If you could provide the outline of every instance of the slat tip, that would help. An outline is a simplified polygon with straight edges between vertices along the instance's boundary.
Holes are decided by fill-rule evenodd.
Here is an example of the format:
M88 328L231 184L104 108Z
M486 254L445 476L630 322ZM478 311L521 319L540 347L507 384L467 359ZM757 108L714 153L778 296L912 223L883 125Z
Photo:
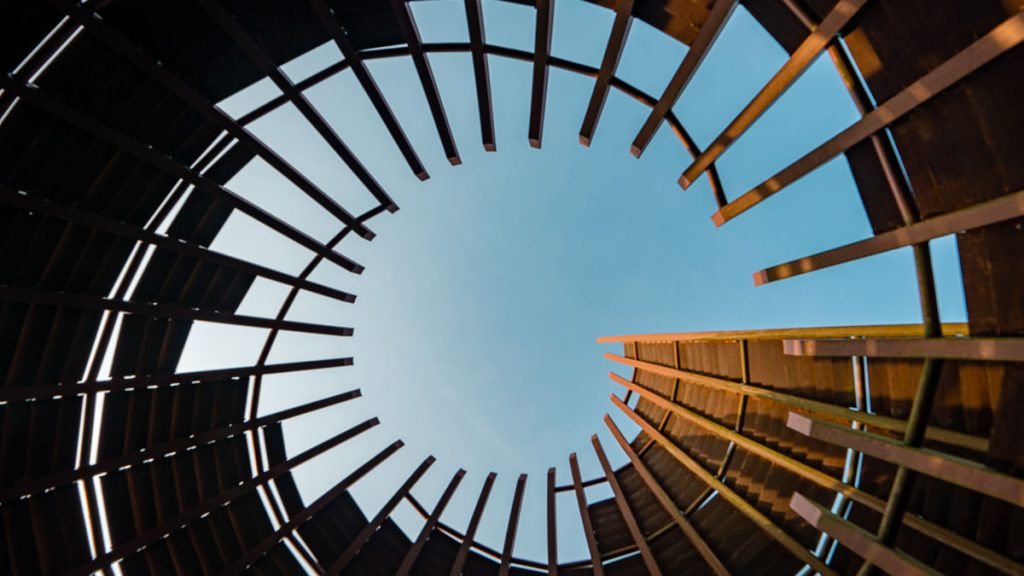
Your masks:
M483 145L484 150L488 152L493 152L497 151L497 148L495 143L491 142L485 142Z
M591 137L581 133L578 138L580 144L585 147L589 148L591 141Z
M724 224L726 219L720 209L714 213L711 217L711 219L716 228L720 227Z
M691 186L693 182L687 177L685 173L680 176L677 182L679 186L686 190Z
M762 286L770 281L766 270L760 270L752 275L755 286Z
M452 166L456 166L461 165L462 162L460 157L456 155L457 156L450 156L447 158L449 162Z
M530 146L533 148L540 149L541 147L541 140L540 138L536 138L531 137L529 140Z
M415 173L415 175L420 181L424 181L429 179L430 177L428 172L424 170L423 171L419 171Z
M630 147L630 153L633 157L639 159L643 155L644 149L636 143L633 143Z

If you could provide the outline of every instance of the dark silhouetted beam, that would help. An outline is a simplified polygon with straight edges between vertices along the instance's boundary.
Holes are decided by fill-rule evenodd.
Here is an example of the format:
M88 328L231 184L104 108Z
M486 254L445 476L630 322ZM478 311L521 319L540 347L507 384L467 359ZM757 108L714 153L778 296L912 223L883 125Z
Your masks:
M419 32L414 17L406 0L390 0L394 12L403 34L426 97L428 105L441 141L444 152L449 162L453 165L459 165L461 161L433 73L422 44Z
M496 473L490 472L486 478L476 505L473 512L468 526L450 572L450 576L461 576L463 568L475 536L496 477Z
M604 571L600 552L597 545L592 520L589 513L587 501L583 486L576 453L571 453L569 457L570 469L573 483L573 487L582 523L582 527L590 556L592 573L596 576L604 576Z
M325 576L336 576L341 573L356 556L364 545L368 542L370 538L390 516L393 511L409 493L412 488L436 460L433 456L428 456L414 471L407 480L403 483L392 497L385 503L377 514L359 533L349 544L339 557L325 572Z
M552 467L548 469L547 476L547 495L546 499L547 509L547 541L548 563L548 574L552 576L558 575L557 542L556 495L555 489L556 485L556 469Z
M553 26L554 4L555 0L536 0L536 18L535 41L531 103L528 134L530 145L536 148L541 148L546 101L546 96L548 77L548 63L550 52Z
M274 230L283 236L324 257L336 264L355 273L363 272L362 266L335 252L299 230L282 221L212 180L179 163L173 159L91 117L44 93L36 87L30 87L13 80L9 76L0 75L0 87L13 92L20 98L56 117L118 147L144 161L171 175L181 179Z
M407 576L411 571L423 547L436 527L444 510L452 497L465 474L465 470L459 469L452 478L424 525L418 536L404 558L396 572L396 576Z
M613 493L616 504L625 522L633 540L640 552L648 573L653 576L661 576L662 573L652 553L645 537L626 499L625 494L596 434L591 437L593 447Z
M124 36L105 24L103 19L97 16L94 10L69 0L47 0L117 53L167 88L173 93L210 120L213 124L226 131L242 144L252 149L257 155L299 188L309 197L365 239L372 239L374 234L354 217L290 164L237 122L231 118L201 94L144 52Z
M486 41L481 0L464 0L468 24L472 59L474 70L482 141L484 149L488 151L495 151L496 147L487 56L485 51Z
M324 0L308 0L311 6L322 24L332 37L345 59L345 63L350 67L412 171L421 180L426 180L429 176L387 101L364 63L361 55L353 45L333 12Z
M751 101L730 123L726 128L693 162L684 172L679 180L681 187L687 188L718 158L801 76L864 5L868 0L840 0L822 22L811 33L792 54L788 60Z
M634 0L616 0L614 8L615 16L607 45L580 131L579 140L582 145L589 146L591 142L606 100L611 80L614 76L628 37Z
M688 85L694 74L701 64L737 4L737 0L716 0L708 16L669 83L635 138L631 146L631 154L639 158L664 120Z
M508 576L517 532L523 497L527 480L527 474L521 474L518 478L511 507L501 559L498 576Z
M843 131L776 174L723 207L711 217L715 225L720 226L763 201L844 151L883 129L993 60L1024 41L1024 13L1018 12L964 49L910 85Z

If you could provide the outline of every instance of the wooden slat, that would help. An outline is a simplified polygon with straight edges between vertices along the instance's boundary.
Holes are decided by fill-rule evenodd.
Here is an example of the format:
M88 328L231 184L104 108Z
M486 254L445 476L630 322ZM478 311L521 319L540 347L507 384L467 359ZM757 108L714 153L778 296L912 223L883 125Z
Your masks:
M716 0L707 18L660 98L652 108L651 112L632 143L630 151L633 156L639 158L653 137L660 125L684 91L726 23L737 4L737 0Z
M456 145L429 61L426 56L417 26L407 0L391 0L392 7L407 44L416 70L426 97L429 108L441 141L444 152L449 162L453 165L462 164Z
M901 339L824 339L814 340L800 339L783 341L786 355L821 357L847 357L851 356L893 358L937 358L982 361L999 361L1024 362L1024 338L903 338Z
M614 471L604 451L598 436L594 434L591 438L594 449L609 484L612 489L616 504L625 522L633 540L639 551L649 574L655 576L661 576L662 573L651 551L646 538L626 500L625 495Z
M606 100L611 80L614 76L628 37L629 30L632 19L634 0L616 0L614 8L615 16L602 62L579 134L579 142L585 146L589 146L594 134Z
M474 70L482 143L485 150L490 151L496 151L495 133L491 99L491 92L487 56L485 52L486 40L482 4L481 0L464 0L469 32L471 54Z
M356 556L364 545L368 542L370 538L390 516L393 511L409 493L414 486L436 460L433 456L428 456L413 472L410 476L399 488L396 492L382 507L372 520L354 538L339 557L325 572L325 576L336 576L341 573Z
M629 458L638 474L652 493L685 536L694 546L711 569L719 576L727 576L731 574L689 520L684 516L664 489L654 477L607 413L604 417L605 423L620 446Z
M836 573L786 532L716 477L657 430L643 418L612 394L611 399L616 406L640 427L681 464L708 486L717 491L719 496L731 504L759 528L798 559L806 563L821 574L825 576L835 575Z
M853 411L848 407L834 405L772 390L751 384L741 384L728 380L670 368L606 353L605 358L630 366L671 378L679 378L685 382L713 389L751 396L817 415L823 415L849 422L856 421L885 430L902 433L906 430L906 421L870 413ZM934 427L927 427L926 438L936 441L966 448L983 453L987 451L988 443L987 439ZM611 372L608 377L624 386L628 381Z
M396 576L407 576L410 572L424 546L437 525L443 512L465 474L465 470L459 469L452 478L424 525L415 541L405 556L401 564L396 572Z
M1024 41L1024 12L1018 12L966 48L935 68L849 127L770 178L723 207L711 217L716 227L721 225L763 201L834 157L873 134L886 127L996 58Z
M852 261L967 230L972 230L1024 216L1024 189L1001 197L941 215L930 218L856 242L759 271L753 275L755 285L761 285Z
M794 493L789 506L809 524L833 537L841 544L883 570L889 574L904 576L938 576L940 573L932 569L908 554L883 545L871 534L859 527L832 514L823 507L798 493Z
M822 22L815 28L792 54L788 60L751 101L718 136L685 170L679 179L679 183L685 190L750 127L807 69L841 30L857 13L868 0L840 0Z
M352 44L325 0L309 0L309 4L342 53L346 65L350 68L377 112L412 171L421 180L427 180L429 176L399 122L366 66L360 53Z
M569 461L574 491L580 514L584 534L591 560L592 573L596 576L604 576L604 571L600 552L597 545L592 520L589 512L587 499L583 487L576 452L570 454Z
M490 472L486 478L476 505L473 512L468 526L450 572L450 576L461 576L463 568L472 544L488 499L496 477L496 473Z
M557 528L556 511L556 494L555 490L556 482L556 469L552 467L548 469L547 476L547 495L546 499L547 509L547 543L548 565L548 574L551 576L556 576L558 572Z
M911 337L924 335L923 324L894 324L892 325L820 327L750 330L673 333L639 334L600 337L595 340L599 343L653 343L731 341L746 340L777 340L787 338L889 337ZM944 323L942 327L942 333L947 336L965 335L969 333L969 326L965 323Z
M839 426L791 412L786 420L788 427L806 436L855 450L874 457L1010 503L1019 506L1024 506L1024 480L1007 475L980 463L943 453L933 449L909 447L900 441L870 433Z
M521 508L527 480L527 474L521 474L517 481L509 516L505 539L502 552L498 576L508 576L515 542Z
M548 76L548 60L550 56L550 52L553 24L554 0L536 0L536 25L532 89L528 136L531 146L541 148L543 127L546 104L546 96Z

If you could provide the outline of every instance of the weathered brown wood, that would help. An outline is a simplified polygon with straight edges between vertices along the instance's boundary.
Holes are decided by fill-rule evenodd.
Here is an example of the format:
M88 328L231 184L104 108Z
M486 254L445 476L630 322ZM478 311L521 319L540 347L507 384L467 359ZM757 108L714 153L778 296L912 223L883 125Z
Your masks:
M556 469L552 467L548 469L547 476L547 495L546 499L547 509L547 543L548 565L548 574L552 576L557 576L558 571L557 529L555 492L556 480Z
M999 361L1024 362L1024 339L1016 338L894 338L890 339L828 339L810 340L806 339L786 340L783 343L786 355L821 357L845 357L850 356L892 358L937 358L982 361Z
M890 574L914 576L938 576L940 573L930 568L918 560L905 553L883 545L869 533L861 528L832 514L823 507L798 493L794 493L789 506L808 523L833 537L843 545Z
M395 576L407 576L412 569L423 547L436 527L443 512L465 474L465 470L459 469L455 474L438 501L413 544L407 553L397 571Z
M522 502L525 491L527 476L526 474L521 474L517 481L509 516L505 539L501 556L499 571L498 576L508 576L515 542Z
M611 80L615 73L628 37L629 30L632 20L632 13L634 0L616 0L614 8L615 12L615 17L601 65L579 134L579 140L582 145L589 146L597 127L607 96Z
M632 143L630 151L633 156L639 158L642 154L664 119L674 106L694 75L725 25L737 4L736 0L716 0L708 16L673 76Z
M536 5L537 10L531 104L528 133L529 143L536 148L541 147L543 127L546 104L546 96L548 76L548 62L551 44L554 9L554 0L537 0Z
M597 546L592 520L589 513L587 501L583 486L576 453L571 453L569 457L570 470L573 482L573 487L579 510L584 534L590 556L592 573L596 576L603 576L604 572L600 552Z
M480 521L497 474L491 471L486 478L476 505L467 528L450 572L450 576L461 576L463 568L475 536Z
M1024 13L1018 12L967 47L916 81L855 123L767 180L745 193L722 208L711 217L716 226L720 226L768 198L855 144L883 129L993 60L1024 41Z
M591 436L591 441L606 478L612 490L616 504L626 524L634 543L639 551L649 574L653 576L660 576L662 573L652 553L645 537L626 499L625 494L596 434Z
M610 417L606 414L604 418L605 423L620 446L629 458L638 474L652 493L685 536L694 546L711 569L719 576L727 576L731 574L692 524L681 512L664 489L654 477Z
M750 127L806 70L816 59L832 40L865 4L868 0L840 0L828 15L801 44L782 67L725 129L691 164L680 177L679 183L685 190Z
M679 333L641 334L599 337L597 343L651 343L728 341L751 340L774 340L800 338L830 338L853 337L878 338L889 337L912 337L925 335L922 324L893 324L873 326L850 326L803 328L695 332ZM967 335L970 331L967 323L944 323L942 327L942 334L948 336Z
M487 56L485 51L486 41L482 4L480 0L464 0L468 24L471 52L476 86L478 109L483 147L488 151L496 151L496 143L491 98L491 92Z

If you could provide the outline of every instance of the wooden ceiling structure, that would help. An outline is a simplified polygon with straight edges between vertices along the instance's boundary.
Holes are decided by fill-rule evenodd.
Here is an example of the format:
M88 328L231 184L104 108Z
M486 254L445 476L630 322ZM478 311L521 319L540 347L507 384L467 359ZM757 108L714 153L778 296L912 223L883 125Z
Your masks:
M555 0L515 0L537 10L533 52L488 44L480 0L465 0L469 43L423 43L407 1L176 0L171 2L42 0L7 3L0 14L0 394L0 572L12 574L303 574L746 574L1024 573L1024 296L1024 160L1019 141L1024 129L1024 17L1021 0L745 0L741 2L790 54L789 60L707 149L699 150L671 110L736 6L735 0L598 0L616 15L599 69L551 55ZM448 526L442 513L466 472L458 471L437 503L421 503L412 492L435 460L426 458L373 518L366 517L347 490L403 446L398 439L313 502L302 502L291 471L379 423L363 421L298 454L286 454L281 422L360 397L356 389L280 412L257 417L262 376L347 366L351 357L276 364L266 362L280 330L348 337L353 329L286 319L296 296L304 290L351 304L356 296L309 279L321 264L361 274L363 266L335 250L350 233L370 241L372 220L399 207L304 94L308 88L349 69L365 92L409 170L421 180L430 177L365 63L380 58L411 58L446 159L462 162L427 55L463 52L472 58L483 148L497 149L487 60L506 57L533 63L528 134L530 145L542 147L548 72L552 67L595 78L579 141L592 142L610 89L619 90L651 108L630 149L638 157L665 123L694 158L680 173L683 188L706 174L719 208L711 220L724 226L839 154L848 161L875 235L862 241L754 273L755 283L773 282L901 247L912 246L923 314L921 325L608 337L625 348L608 358L632 369L631 378L610 374L626 391L611 402L643 430L631 441L605 419L629 463L614 470L596 435L592 442L604 474L584 480L573 453L567 484L548 471L546 528L518 524L527 476L519 477L501 551L474 541L495 477L488 476L467 527ZM862 118L750 191L724 191L714 163L823 51L832 60ZM295 108L367 190L376 205L362 214L348 211L246 127L287 103ZM338 220L338 234L324 243L226 188L225 182L258 157ZM252 366L179 373L177 363L195 320L270 329L259 361ZM615 75L631 23L637 17L690 47L662 95L648 95ZM209 245L235 210L310 251L309 265L297 276L215 251ZM927 241L956 233L968 312L967 325L948 325L939 318ZM576 498L591 557L567 563L557 555L556 497ZM274 318L237 314L238 305L257 276L288 285L292 291ZM265 77L281 94L236 120L214 104ZM295 82L280 65L325 42L335 42L344 59ZM543 560L513 557L517 532L546 529L550 553ZM421 533L406 536L390 516L405 501L425 517ZM590 503L584 488L605 482L614 497Z

